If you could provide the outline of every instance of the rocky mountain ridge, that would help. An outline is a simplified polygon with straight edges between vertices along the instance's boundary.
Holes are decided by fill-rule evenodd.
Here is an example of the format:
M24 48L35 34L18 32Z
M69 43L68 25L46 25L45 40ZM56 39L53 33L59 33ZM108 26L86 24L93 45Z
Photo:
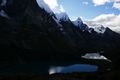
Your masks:
M60 18L60 22L54 13L52 13L52 14L46 11L46 8L41 8L38 4L36 0L22 0L18 1L14 0L7 0L4 6L0 5L0 10L3 10L7 17L2 15L0 15L0 39L1 57L1 64L3 60L4 61L11 64L11 63L15 64L20 62L20 60L27 62L37 61L44 60L52 60L50 61L59 60L73 60L75 59L78 63L79 61L79 56L82 54L89 52L95 52L104 51L103 55L116 62L119 61L119 55L118 57L120 50L119 51L120 46L120 42L119 44L120 39L120 35L118 33L114 32L108 28L105 29L104 33L98 33L92 28L88 28L87 24L81 23L79 24L81 25L74 25L72 21L71 21L67 17L67 20L61 19ZM1 4L2 4L2 0L1 0Z

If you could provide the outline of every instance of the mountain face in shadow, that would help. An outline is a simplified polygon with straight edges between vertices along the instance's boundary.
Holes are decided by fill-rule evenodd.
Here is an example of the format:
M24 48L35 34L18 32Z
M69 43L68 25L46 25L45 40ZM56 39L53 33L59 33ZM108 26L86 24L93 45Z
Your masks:
M6 4L4 6L0 6L0 10L2 11L1 15L0 16L0 53L0 59L1 59L0 63L6 62L6 64L8 64L13 65L11 64L27 63L39 61L43 61L47 60L53 62L57 61L73 60L73 63L79 63L80 58L81 54L83 54L89 52L95 52L104 51L104 55L114 61L117 62L119 61L119 55L118 57L120 50L119 51L120 46L120 42L119 44L120 39L120 35L118 33L114 32L108 28L107 27L104 33L97 33L94 29L90 28L85 24L83 23L79 26L74 25L72 21L69 20L71 19L66 20L62 19L59 21L54 13L49 13L43 8L39 7L38 3L34 0L18 0L20 1L12 0L7 0ZM3 12L4 14L3 16L2 14Z
M0 28L1 36L0 34L1 39L0 43L1 51L2 52L6 54L1 54L1 58L5 59L5 61L16 63L19 61L18 58L19 56L19 58L24 60L30 62L29 60L33 61L38 59L43 60L50 60L55 58L57 59L61 59L61 55L62 57L64 53L68 53L63 56L67 57L72 54L68 54L69 52L72 53L76 52L76 49L72 47L74 47L74 45L72 41L71 42L69 35L65 35L60 31L60 27L56 22L53 17L56 15L48 13L43 9L39 7L36 1L37 0L23 0L16 2L16 0L10 0L5 4L7 5L3 6L1 10L4 10L5 14L9 17L0 16L0 22L1 30ZM73 57L71 56L70 56L71 58ZM9 58L6 58L7 57Z

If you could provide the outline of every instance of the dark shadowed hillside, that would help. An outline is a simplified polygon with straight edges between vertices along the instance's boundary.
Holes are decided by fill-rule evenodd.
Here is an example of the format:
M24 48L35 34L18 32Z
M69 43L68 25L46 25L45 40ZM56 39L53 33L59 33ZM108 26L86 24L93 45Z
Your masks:
M81 63L83 62L80 62L82 54L94 52L99 52L103 51L102 55L104 55L113 62L113 68L119 68L120 54L120 34L117 33L108 28L104 28L104 26L102 26L100 31L102 31L102 29L105 29L104 33L100 33L96 32L93 28L91 28L78 19L78 25L74 25L77 23L72 22L67 15L67 14L63 13L64 17L59 19L58 19L57 15L52 12L48 12L43 8L40 7L36 1L37 0L17 0L19 1L13 0L7 0L6 4L0 6L0 11L2 11L0 14L0 68L4 68L5 66L5 69L15 66L19 64L43 63L42 68L46 65L45 69L49 69L48 68L49 65L65 65ZM2 3L2 0L0 0L0 3Z

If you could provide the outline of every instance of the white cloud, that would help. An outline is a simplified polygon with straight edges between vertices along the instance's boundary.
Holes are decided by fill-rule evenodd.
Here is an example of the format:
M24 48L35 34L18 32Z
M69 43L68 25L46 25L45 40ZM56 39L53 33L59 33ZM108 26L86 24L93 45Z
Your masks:
M96 25L100 24L98 25L104 25L102 26L108 27L115 31L120 32L120 21L119 23L120 17L120 13L119 15L111 14L104 14L100 15L95 18L91 20L85 20L85 24L86 23L90 26Z
M111 21L111 19L112 19L116 16L113 14L102 14L93 19L93 21L101 22L105 21L103 22L107 21Z
M120 11L120 2L116 2L113 4L113 8L119 9Z
M48 4L51 9L54 9L57 5L58 7L57 1L58 0L44 0L45 3Z
M95 6L104 5L106 3L112 2L114 0L93 0L93 2Z
M120 0L92 0L94 4L94 6L106 5L104 4L113 2L113 6L112 4L113 8L118 9L120 10Z
M60 10L61 12L65 12L65 10L61 4L60 6Z
M65 12L65 10L62 5L60 5L56 2L59 0L44 0L47 5L48 3L48 5L53 11L55 13Z

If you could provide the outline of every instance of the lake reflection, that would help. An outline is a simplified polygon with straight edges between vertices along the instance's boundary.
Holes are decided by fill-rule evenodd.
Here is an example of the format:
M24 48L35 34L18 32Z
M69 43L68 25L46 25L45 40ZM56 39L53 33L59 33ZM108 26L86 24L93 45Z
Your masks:
M51 67L49 70L49 74L62 73L67 73L80 72L96 72L98 70L98 66L94 65L86 64L74 64L76 65L65 66L61 66Z

